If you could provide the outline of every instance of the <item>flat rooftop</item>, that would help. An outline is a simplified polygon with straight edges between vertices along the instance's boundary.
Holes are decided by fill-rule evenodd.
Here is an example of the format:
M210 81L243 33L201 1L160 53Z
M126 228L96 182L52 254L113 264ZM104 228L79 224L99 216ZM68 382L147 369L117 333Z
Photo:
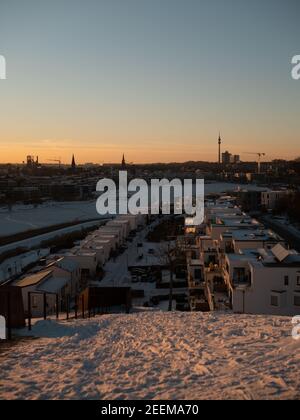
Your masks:
M230 233L233 240L238 241L272 241L276 242L278 241L282 241L282 238L274 232L270 230L266 229L260 230L250 230L250 231L246 229L245 230L241 229L243 230L234 230Z
M294 250L285 250L286 252L283 258L279 258L276 250L277 246L270 250L262 249L249 249L243 250L243 253L237 254L227 254L228 261L235 262L239 261L242 262L247 262L253 266L259 268L276 266L293 267L300 267L300 255ZM279 246L285 249L280 244Z

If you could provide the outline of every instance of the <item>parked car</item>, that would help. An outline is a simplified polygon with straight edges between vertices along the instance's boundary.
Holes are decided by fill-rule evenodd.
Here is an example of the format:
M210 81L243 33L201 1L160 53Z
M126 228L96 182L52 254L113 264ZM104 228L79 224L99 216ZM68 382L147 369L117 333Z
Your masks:
M132 283L138 283L139 281L138 276L136 275L132 275L131 279Z
M179 311L186 312L190 312L190 305L187 303L177 303L176 306L176 310Z

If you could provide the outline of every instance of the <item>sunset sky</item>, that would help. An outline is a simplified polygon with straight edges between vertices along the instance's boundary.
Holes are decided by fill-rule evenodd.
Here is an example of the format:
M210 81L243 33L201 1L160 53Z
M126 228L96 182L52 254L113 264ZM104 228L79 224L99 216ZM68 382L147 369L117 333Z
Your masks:
M60 157L65 162L71 162L72 152L78 162L119 162L124 152L128 161L137 162L204 160L217 160L217 137L220 129L225 148L247 160L253 159L243 152L266 152L268 161L275 158L294 158L300 156L300 82L291 78L291 58L300 53L300 0L35 0L0 0L0 55L6 56L8 80L0 80L0 162L23 162L28 154L39 155L40 161Z

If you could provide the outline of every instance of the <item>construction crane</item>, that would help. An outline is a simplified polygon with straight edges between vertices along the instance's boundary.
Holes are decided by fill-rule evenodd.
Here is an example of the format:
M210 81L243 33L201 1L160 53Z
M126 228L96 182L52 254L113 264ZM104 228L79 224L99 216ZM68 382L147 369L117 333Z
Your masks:
M245 152L245 154L249 154L258 156L258 162L257 160L258 166L258 174L262 173L261 172L261 158L264 156L266 156L266 153L260 152Z
M61 159L47 159L48 162L55 162L59 164L59 169L61 166Z

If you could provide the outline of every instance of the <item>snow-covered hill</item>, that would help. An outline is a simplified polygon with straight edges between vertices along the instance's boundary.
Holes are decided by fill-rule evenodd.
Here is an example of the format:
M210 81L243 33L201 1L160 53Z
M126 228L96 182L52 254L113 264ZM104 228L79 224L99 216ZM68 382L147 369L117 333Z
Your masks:
M52 321L40 322L35 326L33 332L42 338L17 345L11 349L9 354L1 355L0 378L0 398L53 399L190 399L254 399L269 398L273 399L300 398L300 342L291 338L292 323L290 318L223 314L179 313L145 312L131 315L109 315L89 320L56 323Z

